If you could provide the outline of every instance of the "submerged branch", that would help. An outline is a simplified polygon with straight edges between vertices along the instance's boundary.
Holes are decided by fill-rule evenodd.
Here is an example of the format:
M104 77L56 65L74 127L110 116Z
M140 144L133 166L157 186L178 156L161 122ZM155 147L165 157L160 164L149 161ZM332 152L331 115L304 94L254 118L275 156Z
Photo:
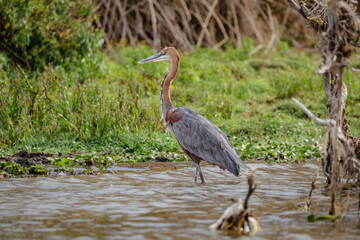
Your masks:
M310 190L306 204L304 208L305 211L309 211L310 209L311 202L312 198L313 191L314 191L316 187L315 183L317 179L317 174L316 174L312 182L311 186L311 190Z
M240 199L232 205L227 209L225 211L221 217L217 221L217 222L211 225L209 229L220 230L237 230L240 234L244 233L248 233L251 235L256 233L260 231L260 224L255 218L252 213L248 208L248 202L251 195L256 188L255 179L255 175L249 175L248 178L248 186L249 184L248 192L243 205L242 203L242 199Z
M248 202L251 195L255 190L257 186L255 183L255 177L254 175L250 175L248 178L248 192L244 202L244 208L245 210L248 209Z

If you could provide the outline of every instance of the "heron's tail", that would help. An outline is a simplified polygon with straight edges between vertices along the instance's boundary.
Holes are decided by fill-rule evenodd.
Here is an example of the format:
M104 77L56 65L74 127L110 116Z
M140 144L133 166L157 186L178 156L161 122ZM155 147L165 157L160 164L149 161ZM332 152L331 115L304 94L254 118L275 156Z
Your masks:
M230 172L236 176L239 176L241 170L246 172L250 171L250 170L243 161L237 153L237 156L235 157L230 154L228 154L228 156L230 160L230 164L228 164L227 169Z

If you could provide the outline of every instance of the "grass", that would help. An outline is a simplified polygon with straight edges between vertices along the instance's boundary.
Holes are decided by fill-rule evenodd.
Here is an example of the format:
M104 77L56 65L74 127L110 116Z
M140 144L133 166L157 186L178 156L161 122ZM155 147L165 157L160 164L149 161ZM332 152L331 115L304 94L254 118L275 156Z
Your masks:
M151 49L143 44L135 48L119 46L109 50L104 63L104 71L96 78L87 79L83 84L74 82L68 75L49 67L36 77L29 77L26 73L16 70L0 70L0 98L0 137L1 141L0 156L9 156L20 150L37 151L56 154L78 153L95 158L94 156L111 156L112 163L149 161L158 156L163 156L176 161L188 160L171 134L165 134L165 127L161 118L159 97L162 79L169 70L170 62L137 64L138 61L155 53ZM172 101L175 107L185 106L193 109L213 122L229 135L232 142L243 158L248 161L260 159L272 162L302 161L307 159L320 158L320 148L323 133L325 129L307 118L302 111L293 104L290 99L293 95L318 116L324 119L326 100L321 76L314 73L321 58L316 52L308 54L288 47L286 43L282 43L272 52L268 54L260 53L251 55L252 45L250 39L243 49L237 49L229 46L222 51L198 48L188 53L180 52L180 70L171 90ZM360 135L359 106L359 76L347 69L345 77L349 95L346 109L352 135Z

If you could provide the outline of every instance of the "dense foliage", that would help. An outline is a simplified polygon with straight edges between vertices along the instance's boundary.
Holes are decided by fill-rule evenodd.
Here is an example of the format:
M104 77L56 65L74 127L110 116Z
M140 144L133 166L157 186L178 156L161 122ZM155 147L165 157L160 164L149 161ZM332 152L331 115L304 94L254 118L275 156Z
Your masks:
M108 58L99 50L102 35L92 27L92 6L86 1L79 0L69 1L28 1L24 0L8 1L0 0L1 36L5 39L0 45L0 156L9 156L20 150L42 151L54 154L60 153L81 152L84 156L72 160L93 159L115 162L152 160L159 155L172 160L182 160L186 159L172 135L164 134L165 127L161 119L159 98L161 81L169 69L169 62L138 65L138 61L155 53L150 47L143 45L133 48L122 46L110 49ZM300 160L319 157L319 144L323 129L314 122L305 120L305 114L290 101L290 97L295 95L318 116L325 117L325 95L320 77L314 74L321 57L314 54L306 55L289 47L286 42L281 42L274 51L267 53L259 51L255 54L252 40L244 40L241 49L228 45L221 50L197 48L187 53L180 52L180 70L171 90L174 106L184 106L192 108L216 124L227 134L244 159L264 159L268 161L279 161ZM345 76L349 94L347 109L353 135L359 135L360 124L356 110L359 106L357 95L359 91L358 74L348 71ZM54 161L60 164L73 162L54 157ZM1 166L7 169L11 166Z
M77 102L69 106L66 102L66 96L71 93L64 90L84 84L85 80L89 82L94 81L102 76L103 57L100 50L103 40L103 36L99 30L93 27L93 23L95 16L93 12L94 6L88 0L77 0L71 1L61 0L43 1L21 0L0 0L0 7L0 127L0 139L6 146L22 141L25 136L30 137L36 133L43 134L45 129L50 126L45 132L51 135L63 130L63 126L54 127L54 121L65 118L68 111L77 111L75 107L81 104ZM65 111L58 111L60 105Z
M27 72L41 72L49 65L55 68L60 67L66 72L70 74L77 80L81 81L97 74L97 70L100 66L101 62L97 53L102 42L102 36L99 31L93 27L93 22L95 15L93 11L94 6L90 4L90 1L84 0L67 1L63 0L40 1L34 0L0 0L0 69L2 77L6 76L5 71L19 66Z

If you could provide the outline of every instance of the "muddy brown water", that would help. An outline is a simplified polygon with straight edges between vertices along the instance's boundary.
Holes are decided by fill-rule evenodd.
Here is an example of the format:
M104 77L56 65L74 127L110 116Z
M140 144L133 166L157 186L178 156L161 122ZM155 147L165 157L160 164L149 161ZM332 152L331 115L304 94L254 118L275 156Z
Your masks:
M209 227L232 203L229 199L244 198L247 191L246 177L237 178L215 167L203 164L202 168L206 182L205 184L197 184L193 182L195 167L190 163L150 163L141 165L129 165L112 168L117 173L92 176L76 176L0 179L0 239L235 239L236 233L211 231ZM307 222L308 213L298 210L297 206L305 204L312 179L319 168L318 162L299 164L264 164L254 163L248 165L256 169L258 187L250 200L250 207L261 222L262 231L250 239L360 239L360 224L358 212L358 199L355 193L351 195L349 207L350 211L334 222L317 221ZM329 207L329 193L325 188L314 191L313 204L316 214L327 214Z

